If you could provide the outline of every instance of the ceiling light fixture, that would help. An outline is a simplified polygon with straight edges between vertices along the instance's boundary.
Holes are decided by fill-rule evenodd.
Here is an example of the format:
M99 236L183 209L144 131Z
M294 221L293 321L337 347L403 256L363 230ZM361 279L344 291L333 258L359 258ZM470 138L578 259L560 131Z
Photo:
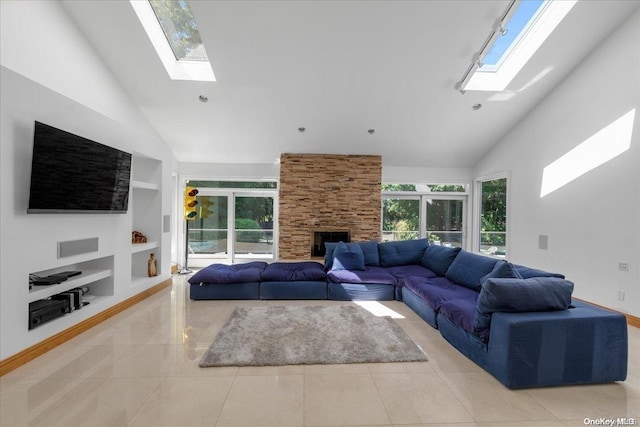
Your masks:
M204 103L208 102L208 97L203 95L199 95L199 100Z
M508 33L508 29L504 27L503 22L501 19L497 19L494 25L494 30L495 32L499 32L502 36L504 36Z

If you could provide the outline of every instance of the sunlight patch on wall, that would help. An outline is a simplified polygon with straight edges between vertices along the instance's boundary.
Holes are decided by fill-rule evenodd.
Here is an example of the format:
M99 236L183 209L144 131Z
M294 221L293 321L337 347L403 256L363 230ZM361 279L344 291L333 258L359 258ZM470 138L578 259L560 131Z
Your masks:
M544 197L599 166L627 151L630 147L635 115L635 108L634 108L584 141L573 149L544 168L543 172L540 198Z

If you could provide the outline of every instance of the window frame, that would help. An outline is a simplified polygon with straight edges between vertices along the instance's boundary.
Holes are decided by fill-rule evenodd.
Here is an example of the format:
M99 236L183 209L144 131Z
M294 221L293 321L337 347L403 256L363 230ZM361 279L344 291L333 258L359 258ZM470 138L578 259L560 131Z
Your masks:
M228 258L215 258L215 263L232 264L237 262L262 261L276 261L279 257L279 190L280 184L278 178L254 178L246 179L223 177L212 177L196 175L181 175L179 182L179 187L177 191L176 216L180 222L177 235L177 252L179 259L178 263L182 264L186 257L186 222L183 218L182 212L183 206L182 200L184 189L190 181L270 182L277 182L277 187L272 189L260 188L244 188L197 187L199 191L199 196L226 196L228 200L227 220L228 225L235 224L235 197L273 197L273 251L271 259L263 258L235 257L235 225L232 233L228 233L230 243ZM197 268L204 267L212 262L213 257L203 254L188 254L188 265Z
M430 182L430 184L437 185L465 185L465 191L453 192L423 191L418 190L414 191L389 191L381 190L381 201L388 199L415 200L419 200L419 238L427 238L427 199L440 200L459 200L463 202L462 237L462 246L465 250L469 248L470 242L468 238L469 222L471 215L469 204L471 193L472 184L468 182L450 182L444 183ZM421 184L402 182L382 182L383 185L392 184L407 184L419 186ZM381 236L383 232L383 217L384 213L382 203L381 204L381 220L380 224Z
M510 255L511 251L511 241L510 237L511 223L511 175L510 171L504 171L491 174L479 176L474 179L473 190L473 203L472 227L473 231L471 240L473 252L483 254L480 250L481 242L480 236L481 230L481 211L482 183L500 179L506 179L506 192L505 196L506 200L505 237L505 248L506 256L488 255L497 258L504 258Z

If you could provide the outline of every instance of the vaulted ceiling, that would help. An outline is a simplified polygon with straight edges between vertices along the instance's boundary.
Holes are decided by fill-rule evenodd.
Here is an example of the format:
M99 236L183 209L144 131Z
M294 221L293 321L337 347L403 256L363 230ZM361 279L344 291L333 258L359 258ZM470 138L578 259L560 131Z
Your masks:
M128 1L88 1L68 0L63 2L70 15L145 116L182 162L243 163L274 163L283 152L381 155L385 166L471 167L561 81L625 19L640 5L638 1L580 0L504 92L458 92L453 89L508 2L483 0L371 1L189 1L218 81L214 82L171 81ZM208 103L198 101L199 94L209 97ZM475 103L483 104L480 110L471 109Z

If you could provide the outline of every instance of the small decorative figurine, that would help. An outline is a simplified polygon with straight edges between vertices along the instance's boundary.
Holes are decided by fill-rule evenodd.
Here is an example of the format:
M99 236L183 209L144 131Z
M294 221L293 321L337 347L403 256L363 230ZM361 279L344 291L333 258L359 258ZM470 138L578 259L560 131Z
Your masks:
M157 261L154 254L155 253L151 253L148 262L148 276L151 277L157 276Z

